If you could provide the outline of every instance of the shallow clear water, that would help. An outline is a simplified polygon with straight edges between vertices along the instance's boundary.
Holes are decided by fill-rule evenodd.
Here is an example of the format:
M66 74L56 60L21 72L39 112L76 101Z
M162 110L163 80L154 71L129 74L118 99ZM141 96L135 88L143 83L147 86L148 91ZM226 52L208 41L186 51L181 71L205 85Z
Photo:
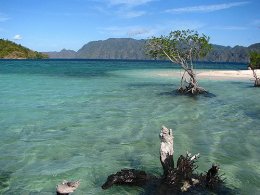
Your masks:
M223 81L201 80L200 84L216 96L204 97L205 96L194 97L178 96L171 92L179 85L178 79L153 76L154 71L172 68L170 63L158 62L110 61L90 61L49 60L45 61L0 61L0 184L0 194L54 194L56 185L65 179L70 180L81 179L80 188L73 194L138 194L142 192L142 188L120 187L113 187L109 190L103 191L100 186L104 183L108 175L116 172L122 168L130 168L141 169L159 176L162 172L159 157L159 140L158 135L162 124L174 129L175 143L175 157L188 151L201 154L199 171L207 170L214 161L221 165L221 173L225 173L227 185L238 190L242 194L260 194L260 106L259 102L260 90L252 87L252 81ZM197 67L223 69L246 69L245 65L202 64Z

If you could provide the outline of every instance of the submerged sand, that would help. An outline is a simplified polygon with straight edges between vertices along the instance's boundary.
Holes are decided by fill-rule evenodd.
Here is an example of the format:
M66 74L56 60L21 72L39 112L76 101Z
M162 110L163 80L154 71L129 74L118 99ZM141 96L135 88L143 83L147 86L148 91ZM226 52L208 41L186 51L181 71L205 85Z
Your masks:
M253 74L252 70L197 70L196 73L198 78L204 79L221 80L232 80L236 79L241 80L254 80ZM178 71L175 70L171 71L159 71L155 74L158 76L167 77L181 77L183 71ZM260 70L257 70L256 72L259 77L260 75Z

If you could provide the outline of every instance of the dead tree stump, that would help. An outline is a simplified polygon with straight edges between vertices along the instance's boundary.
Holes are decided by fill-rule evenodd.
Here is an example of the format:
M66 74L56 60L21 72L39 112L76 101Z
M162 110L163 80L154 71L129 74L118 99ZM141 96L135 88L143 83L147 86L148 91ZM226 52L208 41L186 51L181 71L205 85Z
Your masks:
M161 132L159 136L161 141L160 148L160 160L163 168L164 174L164 176L166 176L171 172L173 171L174 167L173 152L174 154L173 143L173 133L172 129L168 129L164 126L162 126Z
M218 188L223 182L223 179L218 175L219 167L220 166L214 165L208 170L206 174L199 174L194 171L199 167L196 164L200 154L192 155L187 152L185 156L181 155L177 161L177 167L174 167L174 163L173 156L174 152L173 145L173 133L172 129L169 129L163 126L159 135L161 141L160 148L160 160L163 170L163 175L160 179L156 177L151 174L148 174L143 171L131 169L124 169L112 175L108 176L107 180L102 186L103 189L107 189L114 185L130 185L139 186L143 187L148 185L157 182L157 187L156 194L163 194L167 193L174 194L182 193L186 191L196 190L195 194L196 193L204 191L208 189L210 190Z

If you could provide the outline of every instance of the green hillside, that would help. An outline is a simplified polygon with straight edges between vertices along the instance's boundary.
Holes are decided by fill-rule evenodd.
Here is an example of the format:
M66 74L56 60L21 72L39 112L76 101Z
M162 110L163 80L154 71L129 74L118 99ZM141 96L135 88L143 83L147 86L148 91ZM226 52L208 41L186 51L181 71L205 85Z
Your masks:
M48 58L48 56L39 52L33 51L27 48L17 44L13 42L8 40L0 39L0 59L39 59Z

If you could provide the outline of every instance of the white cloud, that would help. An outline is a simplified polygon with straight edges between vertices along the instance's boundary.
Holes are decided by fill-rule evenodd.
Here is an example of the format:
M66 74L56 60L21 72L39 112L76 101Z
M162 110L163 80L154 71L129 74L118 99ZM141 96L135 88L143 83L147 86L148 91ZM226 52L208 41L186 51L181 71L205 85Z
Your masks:
M10 19L9 17L4 14L0 13L0 22L4 22Z
M135 28L128 30L128 32L127 33L129 37L133 37L138 36L148 35L151 31L147 29L143 28L138 28L134 29Z
M248 28L247 27L237 26L215 26L217 27L213 27L212 29L221 30L235 30L233 31L247 30Z
M106 34L107 37L124 37L141 38L146 38L149 36L151 36L152 30L148 28L139 26L111 26L113 27L109 27L100 29L100 33L105 34Z
M260 29L260 19L258 19L254 20L251 24L252 25L259 29Z
M260 19L257 19L253 21L252 24L257 25L259 25L260 23Z
M103 5L105 2L105 8L107 5L107 10L111 11L109 12L115 14L121 18L131 19L132 18L136 18L147 14L147 12L143 10L136 10L137 7L140 6L147 4L156 0L105 0L105 1L103 0ZM103 11L101 10L100 10L101 12ZM100 0L99 2L101 2Z
M14 36L13 39L16 40L21 40L22 38L22 36L18 34Z
M130 37L140 39L145 39L154 36L166 35L167 34L171 31L178 30L184 30L188 29L197 30L205 26L205 24L197 21L179 20L172 20L170 21L166 21L162 23L158 24L154 24L153 26L113 26L100 29L100 31L99 32L103 34L107 37Z
M204 27L205 25L205 24L199 21L195 20L169 20L171 21L166 21L163 23L159 25L156 26L158 26L157 29L159 29L159 34L167 34L171 31L178 30L185 30L189 29L194 30L198 30Z
M141 5L146 4L154 0L109 0L109 4L112 5L124 5L132 7Z
M227 9L234 7L236 7L244 5L250 3L247 1L243 1L241 2L225 3L221 4L205 5L195 6L179 8L169 9L165 11L169 13L174 13L178 14L183 13L201 13L212 12Z
M128 11L124 12L120 11L120 16L126 18L131 19L129 18L134 18L142 16L146 14L146 12L144 11L137 11L131 10L133 11Z
M247 28L246 27L236 26L225 26L227 27L222 27L222 29L227 30L247 30Z

